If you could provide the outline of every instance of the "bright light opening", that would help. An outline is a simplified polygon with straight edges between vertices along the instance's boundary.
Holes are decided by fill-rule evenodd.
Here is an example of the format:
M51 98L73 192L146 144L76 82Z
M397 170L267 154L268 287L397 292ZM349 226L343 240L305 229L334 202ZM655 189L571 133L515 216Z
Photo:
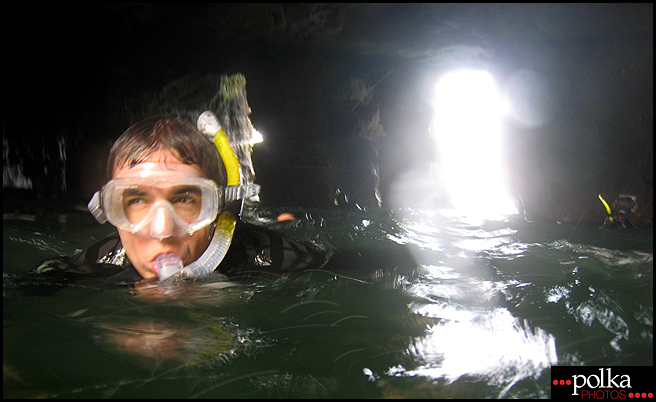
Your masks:
M502 166L501 132L502 122L509 110L508 104L499 94L493 79L486 71L460 71L447 74L439 80L436 86L433 107L433 135L436 140L441 164L441 179L456 213L474 218L489 219L496 219L516 212L515 204L507 192L505 175Z
M250 142L252 146L253 145L259 143L260 143L263 141L263 137L261 133L255 129L252 134L252 137Z

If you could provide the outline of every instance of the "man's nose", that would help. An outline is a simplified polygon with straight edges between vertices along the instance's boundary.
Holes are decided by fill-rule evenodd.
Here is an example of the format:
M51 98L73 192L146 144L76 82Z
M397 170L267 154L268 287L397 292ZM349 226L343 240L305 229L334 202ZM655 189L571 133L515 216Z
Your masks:
M166 208L162 207L158 207L155 212L155 216L152 223L150 229L151 237L161 240L172 236L174 229L174 223Z

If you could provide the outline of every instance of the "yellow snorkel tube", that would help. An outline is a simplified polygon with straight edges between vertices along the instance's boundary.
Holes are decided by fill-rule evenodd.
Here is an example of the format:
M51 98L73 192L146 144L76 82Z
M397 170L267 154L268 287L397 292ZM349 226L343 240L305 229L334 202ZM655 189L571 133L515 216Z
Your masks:
M221 128L214 134L214 143L221 157L226 168L227 178L227 186L236 186L240 185L240 181L239 162L233 152L223 128Z
M609 205L608 204L601 195L600 193L598 196L598 197L604 206L607 212L609 221L612 222L613 222L612 211Z
M241 185L240 180L239 162L230 145L224 130L220 126L216 117L211 111L205 111L198 119L198 130L211 137L226 168L227 178L227 186L224 191L224 205L255 195L259 192L259 185L253 184ZM200 258L182 269L182 276L192 278L199 278L211 274L218 266L225 256L231 244L237 220L237 214L227 208L220 212L212 239L207 249ZM160 275L161 280L166 279Z

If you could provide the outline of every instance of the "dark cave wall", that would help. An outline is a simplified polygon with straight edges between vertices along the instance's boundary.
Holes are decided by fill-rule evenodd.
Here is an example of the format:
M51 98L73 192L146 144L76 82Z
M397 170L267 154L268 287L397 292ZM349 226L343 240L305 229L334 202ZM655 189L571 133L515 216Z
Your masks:
M216 76L240 72L245 74L252 121L266 139L255 147L253 158L257 182L262 184L262 201L275 204L331 207L336 189L347 195L353 206L376 208L372 167L378 165L383 208L393 208L393 190L405 177L426 174L435 158L436 146L429 136L431 88L440 73L463 65L488 69L509 95L513 95L513 80L521 70L539 75L548 91L517 97L526 109L536 105L546 108L540 125L509 119L505 137L511 189L522 197L529 219L601 222L605 213L596 196L601 192L609 202L622 192L639 196L638 219L644 224L653 224L653 23L641 16L648 10L629 5L629 16L614 22L608 18L625 8L577 5L563 18L559 6L459 5L279 5L275 10L260 4L249 10L234 6L222 10L211 6L103 6L73 10L37 47L51 63L39 73L14 72L22 86L4 112L5 163L23 164L33 178L34 190L47 193L62 192L61 181L66 183L65 192L85 199L105 181L104 162L112 142L137 116L151 112L200 110L214 93ZM55 145L57 137L66 139L65 173L58 173ZM362 127L379 111L381 137L367 136ZM354 88L357 82L372 90L364 99ZM585 20L587 14L601 11L604 18ZM19 41L13 45L18 56L26 51ZM93 46L83 44L80 34L94 39Z

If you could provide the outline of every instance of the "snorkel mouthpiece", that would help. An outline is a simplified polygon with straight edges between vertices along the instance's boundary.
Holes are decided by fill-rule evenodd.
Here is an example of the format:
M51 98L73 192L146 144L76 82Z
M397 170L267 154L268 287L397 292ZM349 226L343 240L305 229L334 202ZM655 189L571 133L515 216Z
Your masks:
M183 269L183 265L182 261L178 255L174 253L167 254L162 254L157 257L155 262L154 270L158 275L160 282L174 275L179 273L181 274Z

